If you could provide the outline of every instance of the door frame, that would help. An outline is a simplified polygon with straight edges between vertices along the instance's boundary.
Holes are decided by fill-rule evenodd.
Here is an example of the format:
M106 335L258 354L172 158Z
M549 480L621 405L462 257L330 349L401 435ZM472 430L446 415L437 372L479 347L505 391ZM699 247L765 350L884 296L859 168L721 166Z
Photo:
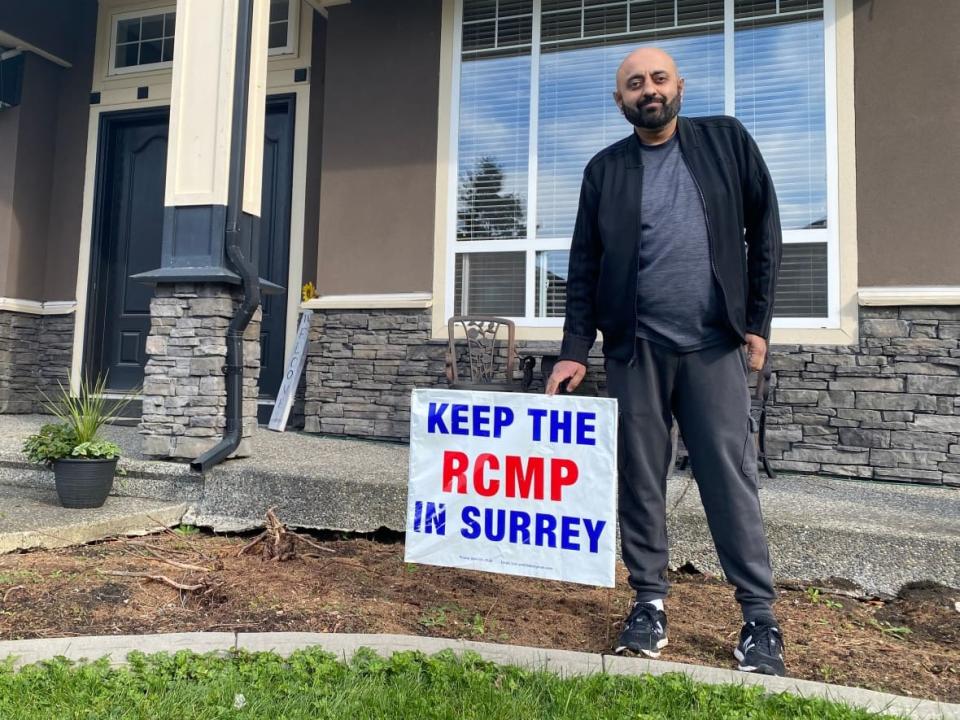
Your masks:
M76 280L76 317L70 376L72 393L76 396L79 392L89 334L87 330L88 302L94 232L95 200L98 183L102 178L102 165L99 161L101 139L100 124L103 116L121 112L156 109L170 106L169 86L160 86L150 99L133 102L114 99L112 104L96 104L91 106L87 134L79 249ZM268 83L268 98L277 95L291 94L295 96L294 148L290 230L290 250L287 286L289 294L286 313L284 366L288 365L295 346L300 309L299 297L303 270L307 151L309 137L310 83Z
M107 197L108 178L112 172L110 161L111 144L109 140L114 129L123 123L144 119L159 118L165 115L169 118L169 105L159 104L152 107L113 111L101 113L98 120L95 181L93 192L93 213L89 259L90 265L86 292L82 339L78 344L82 346L82 372L88 372L103 344L96 330L99 321L103 330L104 309L98 302L99 285L104 281L104 260L109 232L109 209L111 198ZM78 313L78 329L81 320Z

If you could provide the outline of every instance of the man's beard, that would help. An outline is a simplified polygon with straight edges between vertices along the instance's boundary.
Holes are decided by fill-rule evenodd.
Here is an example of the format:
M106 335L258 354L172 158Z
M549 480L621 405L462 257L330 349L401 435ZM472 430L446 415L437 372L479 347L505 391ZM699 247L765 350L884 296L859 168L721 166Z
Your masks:
M662 96L652 99L661 102L661 108L656 112L651 112L644 109L652 100L643 100L637 108L624 103L622 107L625 118L636 127L649 130L658 130L664 127L679 114L681 103L681 98L679 93L669 102Z

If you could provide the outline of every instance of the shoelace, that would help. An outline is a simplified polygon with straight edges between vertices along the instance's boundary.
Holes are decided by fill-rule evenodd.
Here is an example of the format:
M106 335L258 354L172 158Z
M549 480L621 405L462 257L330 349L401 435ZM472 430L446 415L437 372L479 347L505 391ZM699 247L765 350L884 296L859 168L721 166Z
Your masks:
M782 631L775 625L768 623L754 623L749 634L752 639L751 643L761 648L763 652L773 655L779 654L783 646L783 640Z
M644 620L646 625L652 629L656 628L659 620L658 615L659 611L653 606L649 604L640 602L642 603L635 603L631 611L625 624L626 628L631 629L637 624Z

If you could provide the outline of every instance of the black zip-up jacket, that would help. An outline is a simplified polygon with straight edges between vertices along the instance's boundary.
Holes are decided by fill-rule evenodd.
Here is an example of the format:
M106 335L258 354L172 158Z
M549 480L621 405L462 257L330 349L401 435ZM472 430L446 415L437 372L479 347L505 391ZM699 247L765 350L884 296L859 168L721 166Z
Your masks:
M730 326L743 343L745 332L769 338L782 246L779 212L773 182L757 146L741 123L731 116L699 118L678 117L678 130L681 152L699 190L704 204L713 274L718 283ZM640 215L643 171L639 138L634 133L592 157L585 170L569 259L565 323L560 359L586 363L598 329L603 333L604 355L629 362L635 353L636 307L644 298L637 297L638 249L641 233Z

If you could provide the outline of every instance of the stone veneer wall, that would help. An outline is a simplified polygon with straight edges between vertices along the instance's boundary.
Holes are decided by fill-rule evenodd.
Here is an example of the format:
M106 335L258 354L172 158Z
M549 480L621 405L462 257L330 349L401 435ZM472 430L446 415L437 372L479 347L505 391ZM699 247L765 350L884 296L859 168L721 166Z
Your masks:
M774 346L773 362L776 375L776 389L767 436L769 452L774 468L885 480L900 480L960 486L960 349L960 307L906 307L860 308L860 341L858 346Z
M0 311L0 413L13 413L26 414L40 411L43 400L40 389L50 394L56 389L58 380L66 385L71 363L75 318L74 314L58 315L38 315L18 312Z
M772 349L776 388L769 406L767 444L774 469L885 480L897 480L960 486L960 319L960 307L862 308L860 312L860 344L853 346L775 345ZM445 385L444 356L447 342L430 339L430 310L381 310L377 311L314 311L306 373L305 428L308 432L405 440L408 436L410 389ZM584 393L604 393L605 387L600 349L594 347ZM520 354L556 354L558 342L519 343ZM533 392L543 389L538 369Z
M226 403L224 366L226 359L226 330L239 301L240 291L232 286L201 284L158 285L151 303L151 330L146 342L147 360L143 390L143 413L139 431L143 434L143 452L148 455L172 458L194 459L218 442L226 425L225 411ZM261 312L259 308L244 334L243 423L243 440L234 456L250 455L249 439L256 427L260 345L259 341Z

